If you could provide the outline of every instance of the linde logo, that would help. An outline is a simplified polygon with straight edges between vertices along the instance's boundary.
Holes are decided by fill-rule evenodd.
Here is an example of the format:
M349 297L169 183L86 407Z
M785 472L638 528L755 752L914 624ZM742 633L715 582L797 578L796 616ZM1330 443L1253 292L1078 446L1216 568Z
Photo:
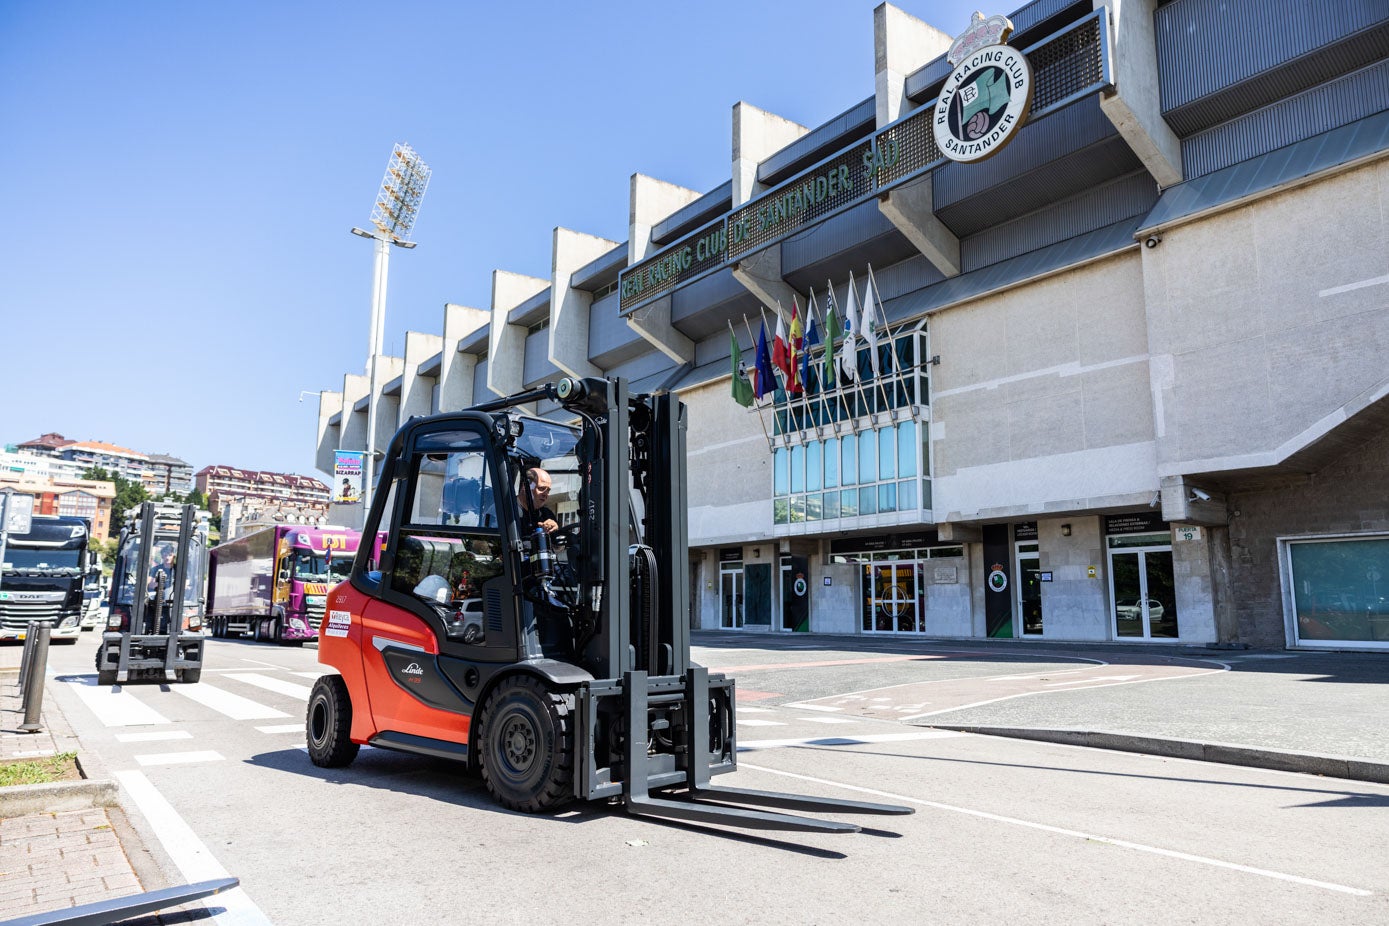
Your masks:
M1018 50L1004 44L1013 30L1013 24L1001 14L986 18L976 12L970 27L955 40L946 59L955 69L947 79L935 109L933 123L934 137L942 153L952 160L969 163L981 161L998 152L1012 139L1025 120L1031 104L1034 84L1031 68L1025 56Z
M417 663L411 663L401 670L403 674L418 676L423 676L423 668Z

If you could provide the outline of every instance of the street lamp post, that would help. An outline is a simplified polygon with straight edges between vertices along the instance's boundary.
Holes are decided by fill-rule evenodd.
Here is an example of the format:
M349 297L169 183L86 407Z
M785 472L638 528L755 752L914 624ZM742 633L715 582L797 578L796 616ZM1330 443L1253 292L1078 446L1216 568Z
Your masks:
M428 166L408 144L396 144L394 148L371 217L372 232L354 226L351 233L374 240L374 265L368 363L369 392L366 449L363 462L364 483L362 497L363 509L369 507L374 487L376 444L376 416L379 388L379 358L384 340L384 322L389 251L391 245L408 249L414 248L417 244L409 239L431 172Z

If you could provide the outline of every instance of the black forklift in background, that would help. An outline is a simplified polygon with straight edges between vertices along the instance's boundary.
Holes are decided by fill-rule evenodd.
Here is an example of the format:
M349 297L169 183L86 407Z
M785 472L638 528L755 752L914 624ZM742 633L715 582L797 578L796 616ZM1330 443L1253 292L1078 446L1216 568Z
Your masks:
M207 521L198 517L195 505L146 502L131 510L126 524L121 528L109 594L110 609L108 625L96 654L97 683L103 686L133 682L199 682L205 643L201 630L206 575Z
M469 409L412 420L391 441L363 533L382 542L361 544L348 581L332 589L319 639L319 661L338 670L317 680L305 717L309 756L319 767L344 767L364 744L462 761L478 771L494 799L509 809L548 812L572 800L619 801L632 814L756 829L853 833L858 825L782 812L908 814L910 807L716 787L710 777L736 771L735 684L690 660L685 408L673 394L631 395L622 379L567 379ZM580 422L578 428L522 414L522 407L544 400L556 403ZM537 469L553 482L539 495Z

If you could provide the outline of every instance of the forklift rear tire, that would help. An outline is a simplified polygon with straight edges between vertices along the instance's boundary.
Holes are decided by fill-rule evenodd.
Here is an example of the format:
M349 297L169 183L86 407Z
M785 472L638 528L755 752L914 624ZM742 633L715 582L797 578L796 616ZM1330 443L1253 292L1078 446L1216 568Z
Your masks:
M181 683L195 683L200 680L201 672L201 667L195 668L188 668L177 670L177 681Z
M340 675L324 675L314 683L308 704L306 722L306 734L309 756L316 766L328 768L343 767L350 764L358 754L360 746L350 740L352 709L349 692Z
M572 799L573 765L569 700L547 689L538 679L528 676L513 676L500 684L487 699L482 712L477 740L480 747L480 768L485 784L495 800L507 808L529 813L544 812L558 808Z

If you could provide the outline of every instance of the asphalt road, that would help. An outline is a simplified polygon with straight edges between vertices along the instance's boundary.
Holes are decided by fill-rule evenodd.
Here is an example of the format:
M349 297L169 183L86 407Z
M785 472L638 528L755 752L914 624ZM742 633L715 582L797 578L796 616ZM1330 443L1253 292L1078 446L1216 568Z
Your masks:
M1212 666L1196 659L1115 670L1081 658L1031 654L983 659L826 648L825 641L797 641L788 648L718 644L696 648L696 658L738 677L740 770L717 784L909 804L914 816L857 818L870 828L856 835L750 834L638 819L609 807L581 806L548 818L509 813L492 804L480 780L450 763L368 748L345 770L318 770L303 751L303 711L317 666L315 648L285 649L250 642L209 640L207 665L199 685L97 687L91 665L95 640L87 634L78 646L51 649L52 692L89 754L125 789L133 823L152 854L147 861L189 881L231 872L243 885L217 922L295 924L390 923L836 923L1008 922L1013 923L1389 923L1389 787L1229 766L943 732L909 722L945 705L967 705L1022 691L1026 702L1087 688L1130 684L1113 676L1156 673L1165 687L1198 684Z

